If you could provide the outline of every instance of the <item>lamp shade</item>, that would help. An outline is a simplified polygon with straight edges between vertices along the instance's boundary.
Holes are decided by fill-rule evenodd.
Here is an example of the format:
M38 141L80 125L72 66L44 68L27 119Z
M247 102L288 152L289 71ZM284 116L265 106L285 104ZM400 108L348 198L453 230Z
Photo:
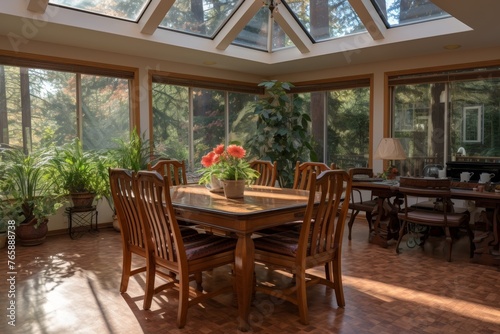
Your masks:
M406 159L406 155L404 151L400 141L396 138L383 138L380 142L374 156L374 159L383 160L402 160Z

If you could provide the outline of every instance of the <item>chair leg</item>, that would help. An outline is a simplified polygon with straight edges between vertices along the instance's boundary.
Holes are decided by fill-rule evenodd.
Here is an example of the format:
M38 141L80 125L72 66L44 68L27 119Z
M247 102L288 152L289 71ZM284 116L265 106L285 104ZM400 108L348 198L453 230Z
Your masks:
M122 271L122 275L120 287L120 293L122 293L126 292L128 288L128 284L130 276L131 270L131 252L127 250L124 249L123 256Z
M446 242L448 245L448 262L451 262L452 243L452 240L450 230L448 226L446 226L445 229L446 238Z
M178 328L182 328L186 325L187 312L189 304L189 275L179 274L179 286L180 284L179 293L179 300L177 320L177 324Z
M147 264L146 275L146 283L144 300L143 305L143 309L145 310L149 310L151 306L152 300L154 293L155 284L156 270L156 266L155 264L152 260L151 262Z
M357 215L359 212L359 210L355 211L356 210L352 210L351 216L349 221L348 224L348 240L351 240L352 231L352 227L355 219Z
M305 325L308 325L308 308L307 303L306 286L306 282L305 280L306 276L304 270L299 270L296 275L297 299L297 304L299 311L300 322Z
M332 271L334 286L336 297L337 303L339 307L344 308L345 306L345 299L343 289L340 261L338 259L331 262L330 263L330 267Z
M403 236L404 236L407 224L407 221L403 221L403 225L402 223L399 233L399 237L396 246L396 253L399 254L400 254L400 251L399 246Z

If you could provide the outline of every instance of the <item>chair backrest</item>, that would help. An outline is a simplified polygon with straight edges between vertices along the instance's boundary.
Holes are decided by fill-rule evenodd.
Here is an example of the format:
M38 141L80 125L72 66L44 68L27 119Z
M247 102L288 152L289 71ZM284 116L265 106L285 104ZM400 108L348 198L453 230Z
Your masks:
M145 235L148 241L147 246L148 252L154 255L155 262L161 262L165 267L178 270L180 263L187 264L186 254L179 227L176 219L174 210L172 205L168 180L156 171L139 171L135 179L134 186L141 215L141 223L143 224Z
M316 173L312 171L311 189L318 189L321 197L319 204L315 204L315 197L317 193L310 191L308 202L304 218L299 241L299 247L297 253L297 261L304 256L317 258L321 264L332 260L331 256L335 255L331 252L336 252L336 256L340 256L340 252L343 236L345 223L349 207L351 184L349 176L347 172L339 169L336 170L327 170L323 172L316 177ZM324 258L322 254L326 255Z
M326 170L335 169L335 165L333 162L330 167L324 163L318 162L305 162L301 163L297 160L295 169L294 178L293 189L297 189L306 190L310 188L309 185L311 181L311 177L314 172L317 175Z
M133 172L129 170L118 168L109 169L110 186L112 197L116 212L120 225L121 232L124 245L128 245L131 251L145 256L146 249L146 245L140 221L140 213L135 198L133 187Z
M183 185L187 184L186 167L185 161L173 160L159 160L156 164L152 165L148 162L148 170L157 172L161 175L168 180L170 186Z
M451 211L449 207L451 194L450 192L451 180L449 179L422 178L406 177L401 177L400 180L399 192L404 196L405 204L405 217L408 211L412 210L410 200L411 197L418 198L435 199L441 203L442 207L440 207L438 211L443 212L446 220L446 213Z
M373 178L374 174L373 175L373 170L370 168L361 167L357 167L355 168L350 168L349 171L349 175L351 179L355 179L360 178L358 179L367 178Z
M259 177L254 183L255 185L270 186L275 186L277 175L277 162L272 163L269 161L259 160L255 160L250 163L250 167L254 169L260 173Z

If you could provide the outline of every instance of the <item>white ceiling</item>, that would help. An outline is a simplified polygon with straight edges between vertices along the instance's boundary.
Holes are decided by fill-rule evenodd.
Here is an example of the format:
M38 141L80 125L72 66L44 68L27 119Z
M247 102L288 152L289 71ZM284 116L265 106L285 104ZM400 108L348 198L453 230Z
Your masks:
M48 6L42 14L27 10L29 1L3 0L0 10L0 34L8 37L13 48L22 51L22 47L31 40L119 53L156 59L224 69L269 77L293 73L414 56L428 55L454 51L443 49L445 45L459 44L461 50L500 46L500 0L455 1L443 0L432 0L435 4L453 16L451 18L395 28L387 30L373 11L369 0L349 0L354 8L366 8L365 26L372 26L379 33L378 39L373 39L374 31L315 44L306 44L301 49L295 48L269 53L231 45L220 49L224 41L222 37L215 40L205 39L161 29L157 29L151 34L140 33L145 22L134 23L122 21L52 6ZM262 0L246 1L242 7L250 12L255 9L255 2L261 4ZM237 26L237 22L229 21L226 34L231 34L230 27ZM155 0L156 5L167 0ZM32 4L44 0L30 0ZM152 16L145 15L146 19Z

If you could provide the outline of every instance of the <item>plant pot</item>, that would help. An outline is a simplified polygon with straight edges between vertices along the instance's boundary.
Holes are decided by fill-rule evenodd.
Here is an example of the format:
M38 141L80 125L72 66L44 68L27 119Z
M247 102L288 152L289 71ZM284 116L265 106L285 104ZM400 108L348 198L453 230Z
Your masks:
M222 183L223 183L224 193L226 198L234 199L235 198L240 198L244 197L245 181L246 180L223 180Z
M70 194L73 207L78 208L92 207L93 202L95 197L95 193L89 192L83 192L79 193L72 193Z
M0 249L2 249L6 246L7 238L7 233L5 232L0 232Z
M35 217L28 222L24 222L17 226L16 230L16 234L18 238L19 242L22 246L32 246L42 244L45 240L48 230L47 224L49 219L46 219L40 224L36 227L37 221Z

